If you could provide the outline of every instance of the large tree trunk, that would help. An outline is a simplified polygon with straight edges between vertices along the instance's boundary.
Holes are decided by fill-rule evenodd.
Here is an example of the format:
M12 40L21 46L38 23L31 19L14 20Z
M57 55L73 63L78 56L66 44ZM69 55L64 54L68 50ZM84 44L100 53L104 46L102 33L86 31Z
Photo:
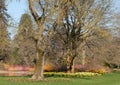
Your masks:
M43 66L44 68L44 52L40 50L37 50L37 57L38 57L35 68L35 72L33 76L32 75L32 79L41 80L43 80L44 76L43 74L44 70Z
M67 54L67 72L70 73L74 73L74 62L75 56L69 55L72 53L68 53L70 54Z
M120 65L118 63L117 68L120 69Z
M67 72L70 73L71 72L71 68L70 61L71 63L70 57L71 56L67 55Z
M38 3L41 7L41 13L42 13L40 17L39 14L34 7L35 7L34 2L35 4L35 0L28 0L29 4L29 8L33 17L35 21L38 26L38 30L37 33L38 31L36 44L37 54L37 60L35 70L34 76L33 74L32 79L36 79L40 80L44 78L43 71L44 71L43 66L44 68L44 53L45 45L44 42L45 44L42 34L44 30L45 16L45 11L46 7L45 9L46 6L44 6L40 3L42 3L42 1L38 1Z
M82 64L84 67L85 63L86 55L85 50L82 50Z

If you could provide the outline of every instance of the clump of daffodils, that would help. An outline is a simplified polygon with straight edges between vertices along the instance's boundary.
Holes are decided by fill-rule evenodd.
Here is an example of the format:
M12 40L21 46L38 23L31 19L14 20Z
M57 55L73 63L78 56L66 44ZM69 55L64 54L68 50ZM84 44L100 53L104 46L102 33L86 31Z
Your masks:
M75 73L71 73L57 72L47 72L43 74L48 77L71 77L71 78L75 77L79 78L86 77L91 77L98 76L102 75L98 73L86 72L81 72Z

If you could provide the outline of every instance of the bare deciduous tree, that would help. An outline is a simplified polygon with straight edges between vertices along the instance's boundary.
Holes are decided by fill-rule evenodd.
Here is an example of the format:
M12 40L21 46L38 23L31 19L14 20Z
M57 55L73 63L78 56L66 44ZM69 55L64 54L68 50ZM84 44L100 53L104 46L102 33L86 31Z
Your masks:
M55 0L28 0L29 4L29 8L34 19L36 23L38 28L37 29L37 34L34 38L36 42L37 46L36 44L37 53L37 57L36 68L34 75L31 77L34 79L43 79L44 77L43 73L44 59L44 55L46 47L45 38L46 40L45 36L47 36L49 32L50 28L49 30L50 22L52 22L52 18L55 18L53 17L54 13L54 9L53 11ZM45 33L44 31L45 29L48 30L48 33Z
M58 0L57 3L58 3L56 7L58 8L58 9L56 13L57 16L56 21L54 24L54 28L57 34L59 34L61 36L61 40L65 41L64 42L66 51L67 67L68 72L72 72L72 68L74 63L74 59L78 56L78 54L83 47L86 43L87 40L92 40L90 39L94 38L95 32L99 31L100 34L100 31L103 37L105 33L103 31L102 33L102 28L101 23L104 19L107 12L108 12L109 6L111 2L110 0L88 0L90 1L84 0ZM63 31L65 32L60 32Z

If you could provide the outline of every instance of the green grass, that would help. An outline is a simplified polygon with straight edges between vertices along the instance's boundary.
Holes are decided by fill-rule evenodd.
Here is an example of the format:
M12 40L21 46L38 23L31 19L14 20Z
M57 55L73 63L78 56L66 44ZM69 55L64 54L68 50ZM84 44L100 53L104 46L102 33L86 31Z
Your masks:
M115 72L113 73L105 74L101 76L94 77L88 78L62 78L56 77L58 78L50 77L47 78L43 81L33 81L28 78L30 77L0 77L0 85L120 85L120 72Z

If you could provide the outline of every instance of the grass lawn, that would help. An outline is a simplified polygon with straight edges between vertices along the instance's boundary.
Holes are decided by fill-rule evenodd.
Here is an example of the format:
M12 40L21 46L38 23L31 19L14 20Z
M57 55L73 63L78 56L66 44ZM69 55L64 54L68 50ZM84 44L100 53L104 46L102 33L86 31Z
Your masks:
M28 78L30 77L0 77L0 85L120 85L120 72L113 72L115 73L103 74L105 75L89 78L57 78L49 77L47 78L43 81L33 81Z

